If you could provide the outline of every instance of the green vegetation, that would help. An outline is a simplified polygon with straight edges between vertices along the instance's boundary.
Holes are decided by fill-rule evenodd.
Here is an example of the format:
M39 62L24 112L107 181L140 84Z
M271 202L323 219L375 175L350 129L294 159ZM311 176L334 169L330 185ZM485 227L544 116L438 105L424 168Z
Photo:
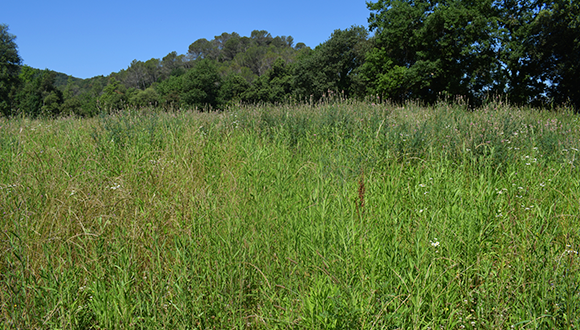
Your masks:
M488 98L502 97L514 105L541 108L572 106L577 112L580 103L580 3L576 0L539 1L523 0L478 1L456 0L382 0L366 4L370 11L368 28L359 26L334 31L329 39L312 49L288 36L273 36L265 30L254 30L249 37L225 32L211 40L199 39L190 44L186 54L171 52L161 59L153 58L144 62L133 60L126 70L83 80L52 72L21 66L13 36L9 34L5 25L0 25L0 110L7 117L20 115L54 117L65 115L91 116L128 107L137 108L159 105L166 109L225 109L228 105L261 103L279 104L292 100L315 102L331 94L359 100L374 97L396 102L417 101L433 105L442 99L461 97L473 108L483 106Z
M576 328L580 327L579 178L580 122L570 111L543 112L503 105L500 100L491 100L478 110L469 111L466 104L441 102L429 107L326 99L323 103L288 106L234 106L221 113L166 112L151 108L83 119L0 119L0 323L6 328L80 328L84 329L145 328L208 329L242 328L359 329L435 329Z

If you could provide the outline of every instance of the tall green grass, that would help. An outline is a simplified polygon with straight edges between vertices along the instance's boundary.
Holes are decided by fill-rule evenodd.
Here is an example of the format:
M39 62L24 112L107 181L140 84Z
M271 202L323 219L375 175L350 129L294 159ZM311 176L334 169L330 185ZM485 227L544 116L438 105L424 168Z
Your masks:
M580 328L579 263L580 178L578 167L580 128L578 117L566 111L542 112L492 103L474 112L462 105L442 103L428 108L410 103L403 106L342 101L316 105L280 106L238 106L221 113L130 111L89 119L30 120L26 119L0 120L0 323L4 328L93 329L154 328L199 329L249 328L362 329L425 329Z

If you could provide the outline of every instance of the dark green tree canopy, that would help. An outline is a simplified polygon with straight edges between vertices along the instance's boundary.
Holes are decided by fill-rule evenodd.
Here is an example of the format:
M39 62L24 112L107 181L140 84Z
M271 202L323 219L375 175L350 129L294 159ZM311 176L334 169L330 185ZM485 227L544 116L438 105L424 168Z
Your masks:
M215 58L216 50L215 52L214 46L211 42L204 38L197 40L189 46L188 55L192 61L193 60L208 58Z
M316 100L329 91L337 93L344 93L348 96L360 96L364 93L364 89L359 70L365 59L368 45L368 32L364 27L354 26L346 30L335 30L329 40L318 46L309 54L299 59L294 70L294 92L302 98L307 98L311 95Z
M443 95L460 95L468 97L471 102L477 105L489 95L506 95L511 102L518 104L570 103L580 106L580 67L580 5L577 1L565 0L550 1L534 0L501 0L497 1L445 0L441 1L415 0L381 0L368 3L371 14L369 19L370 29L376 32L373 48L367 54L367 60L363 70L369 86L367 92L398 100L413 98L433 102Z
M112 76L108 83L103 90L103 92L99 100L102 110L108 111L117 110L122 110L127 103L127 88L116 79Z
M4 24L0 24L0 112L6 116L10 115L13 107L11 94L14 94L19 82L18 77L20 69L20 65L22 61L18 53L17 46L15 42L16 37L8 32L8 26Z
M21 72L19 76L21 82L23 86L15 96L14 100L19 112L33 117L42 116L47 116L51 117L60 115L63 102L63 92L55 86L56 72L47 70L38 70L25 65L21 68Z
M208 59L204 59L197 64L185 74L181 76L182 80L181 88L180 99L183 104L196 107L199 109L204 109L208 107L216 108L220 105L221 101L219 98L220 94L220 87L222 79L219 75L217 68L213 61Z
M250 103L258 103L262 102L275 103L282 103L290 96L292 91L291 82L292 79L291 70L286 63L281 57L278 57L267 72L254 81L252 85L248 87L246 91L241 95L243 100Z
M454 95L464 95L476 100L483 93L497 89L492 73L500 67L496 56L497 44L497 13L491 0L477 1L444 1L410 0L408 1L382 1L367 4L372 12L369 21L371 30L376 30L375 46L367 55L367 64L364 69L368 80L370 93L400 100L411 98L419 98L430 102L436 100L442 92Z
M580 106L580 3L576 1L571 1L557 0L559 1L544 2L531 25L529 42L526 43L526 49L531 58L531 65L540 71L540 80L545 83L546 94L554 103L570 103L578 107Z

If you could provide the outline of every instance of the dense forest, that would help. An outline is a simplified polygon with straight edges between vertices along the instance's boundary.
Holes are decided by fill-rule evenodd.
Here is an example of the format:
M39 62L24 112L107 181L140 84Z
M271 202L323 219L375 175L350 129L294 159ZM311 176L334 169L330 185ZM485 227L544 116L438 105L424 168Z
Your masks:
M257 103L316 102L326 95L360 99L370 97L398 102L412 99L427 103L460 97L475 107L494 97L501 97L513 104L543 107L566 104L579 108L580 99L580 1L493 0L475 1L379 0L367 4L370 11L368 27L354 26L345 30L335 30L328 40L312 49L288 36L273 36L265 30L253 30L250 36L241 36L237 33L223 33L211 40L201 39L192 42L185 54L171 52L161 59L153 58L144 62L135 60L124 70L105 76L81 79L48 70L40 70L23 65L17 50L16 37L8 32L8 25L0 25L0 112L5 116L25 115L33 117L70 115L89 116L121 108L154 106L169 109L221 109L232 103Z

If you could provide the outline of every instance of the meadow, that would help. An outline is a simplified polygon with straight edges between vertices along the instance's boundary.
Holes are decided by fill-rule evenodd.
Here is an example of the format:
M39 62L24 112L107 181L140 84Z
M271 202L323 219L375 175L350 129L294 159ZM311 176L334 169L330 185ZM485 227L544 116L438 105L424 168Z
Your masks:
M26 118L0 119L0 323L4 329L383 329L580 329L580 161L580 117L565 108L546 111L508 106L497 99L474 111L461 102L442 102L432 106L331 100L317 104L234 106L222 112L129 110L93 118L30 119Z

